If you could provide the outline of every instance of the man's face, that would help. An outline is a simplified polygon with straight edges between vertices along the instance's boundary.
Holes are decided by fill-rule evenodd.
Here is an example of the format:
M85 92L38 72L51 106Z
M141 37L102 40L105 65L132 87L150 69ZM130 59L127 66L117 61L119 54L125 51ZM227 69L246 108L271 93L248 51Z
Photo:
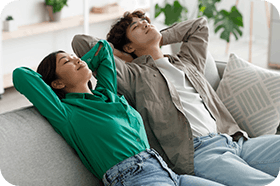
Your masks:
M135 48L135 50L139 49L148 48L152 46L159 46L159 43L161 39L161 33L152 25L148 23L145 19L136 17L133 17L133 19L132 23L128 26L127 31L127 36L128 38L131 42L131 46Z

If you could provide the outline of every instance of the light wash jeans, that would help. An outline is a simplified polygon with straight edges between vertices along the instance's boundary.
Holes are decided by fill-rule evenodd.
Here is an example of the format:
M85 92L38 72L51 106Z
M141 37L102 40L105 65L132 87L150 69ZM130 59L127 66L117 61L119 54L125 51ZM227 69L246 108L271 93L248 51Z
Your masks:
M208 179L230 186L262 186L267 185L272 182L279 173L280 161L280 135L267 135L255 138L251 138L245 141L243 137L238 140L238 142L232 141L232 139L229 135L223 134L209 134L209 136L199 137L194 139L194 144L195 154L194 159L195 175L201 177Z
M172 170L168 168L166 164L157 152L151 149L142 152L121 162L114 166L105 173L102 180L105 186L113 185L116 186L222 186L221 184L208 180L194 176L188 175L179 175L175 174Z

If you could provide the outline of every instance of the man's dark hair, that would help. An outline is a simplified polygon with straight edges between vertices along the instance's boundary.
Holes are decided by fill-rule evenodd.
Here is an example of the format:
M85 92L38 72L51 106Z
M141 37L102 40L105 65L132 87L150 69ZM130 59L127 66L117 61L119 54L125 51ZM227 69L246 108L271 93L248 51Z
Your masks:
M146 19L149 23L151 23L150 19L146 16L145 17L145 12L140 10L138 10L131 13L129 12L125 12L122 18L121 18L114 24L112 26L108 34L107 35L107 41L113 44L115 48L123 52L125 52L123 49L123 47L127 44L132 42L127 38L127 34L126 31L128 26L132 23L133 19L133 17L137 17L142 19L142 18ZM133 54L132 55L135 59L135 54Z

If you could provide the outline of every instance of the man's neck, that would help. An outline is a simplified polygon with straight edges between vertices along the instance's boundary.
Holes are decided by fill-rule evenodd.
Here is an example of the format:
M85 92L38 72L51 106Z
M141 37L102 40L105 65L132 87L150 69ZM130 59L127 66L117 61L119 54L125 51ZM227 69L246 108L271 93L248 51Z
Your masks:
M136 51L135 54L139 57L145 55L149 55L155 60L160 59L158 58L163 58L164 56L161 50L158 46L154 46L156 47L148 47L143 50Z

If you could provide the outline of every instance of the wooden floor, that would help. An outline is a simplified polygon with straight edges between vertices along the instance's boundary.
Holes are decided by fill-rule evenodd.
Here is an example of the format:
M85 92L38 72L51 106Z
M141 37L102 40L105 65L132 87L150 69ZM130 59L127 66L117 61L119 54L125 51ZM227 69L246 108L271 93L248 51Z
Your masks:
M229 48L229 53L225 53L226 47L226 43L220 39L216 38L210 38L209 46L208 50L209 49L215 60L228 61L228 57L231 52L235 53L237 55L245 60L249 60L249 45L247 41L240 41L238 42L234 41L230 43ZM9 88L7 89L6 89L0 101L0 113L2 113L17 109L31 105L31 103L23 96L19 93L13 88ZM268 43L265 41L255 41L253 42L252 51L252 63L256 65L264 68L268 68L267 63L267 55ZM279 71L280 73L280 70L276 70Z

